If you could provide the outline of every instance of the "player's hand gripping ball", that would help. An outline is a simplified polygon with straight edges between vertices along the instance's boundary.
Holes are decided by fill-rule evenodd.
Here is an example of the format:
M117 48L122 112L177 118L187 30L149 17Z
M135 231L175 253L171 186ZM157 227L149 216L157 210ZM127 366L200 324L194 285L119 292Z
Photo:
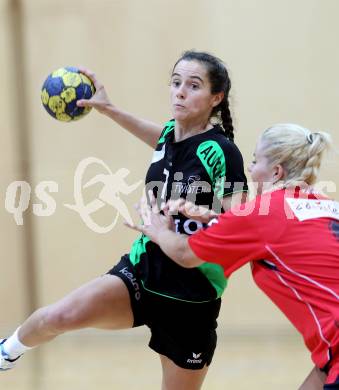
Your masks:
M92 81L84 74L74 67L65 67L57 70L50 74L45 81L42 87L41 98L44 107L49 114L58 120L67 122L79 119L91 111L91 107L77 107L76 101L82 99L90 99L96 91Z

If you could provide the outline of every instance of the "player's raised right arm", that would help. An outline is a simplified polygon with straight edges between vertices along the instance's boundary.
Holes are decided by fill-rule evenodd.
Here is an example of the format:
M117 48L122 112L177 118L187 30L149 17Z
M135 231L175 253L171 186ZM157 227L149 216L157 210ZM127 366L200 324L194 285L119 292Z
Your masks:
M162 126L147 120L142 119L113 105L107 94L103 84L100 83L93 72L85 68L79 67L80 71L88 76L93 81L96 91L92 98L88 100L83 99L78 101L77 105L81 107L93 107L103 114L109 117L132 134L153 148L155 148L162 131Z

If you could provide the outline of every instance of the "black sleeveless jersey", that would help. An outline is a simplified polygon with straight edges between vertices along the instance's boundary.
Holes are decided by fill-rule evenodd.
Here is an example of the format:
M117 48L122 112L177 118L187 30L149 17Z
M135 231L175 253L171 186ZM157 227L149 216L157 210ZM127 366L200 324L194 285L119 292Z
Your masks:
M183 198L221 213L221 201L223 197L236 192L247 191L247 184L243 164L243 160L239 150L233 142L227 139L221 127L216 125L210 130L178 142L174 142L174 134L175 120L166 123L153 155L152 161L146 176L146 189L152 189L159 203L171 199ZM214 300L221 296L227 284L222 267L216 264L206 263L198 267L189 269L179 266L164 254L159 246L150 241L147 236L143 235L133 243L130 255L130 259L146 290L175 299L192 302L204 302ZM175 226L177 233L191 235L205 226L199 222L180 214L174 217Z

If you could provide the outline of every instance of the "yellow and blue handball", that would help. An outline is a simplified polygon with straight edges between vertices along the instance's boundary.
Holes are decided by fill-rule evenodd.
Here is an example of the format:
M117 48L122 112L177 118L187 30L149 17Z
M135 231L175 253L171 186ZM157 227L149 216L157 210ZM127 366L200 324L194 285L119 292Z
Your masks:
M84 74L80 72L78 68L74 67L65 67L57 70L50 74L45 81L42 87L41 98L43 106L50 115L58 120L67 122L80 119L91 111L91 107L78 107L76 102L81 99L90 99L96 91L92 81Z

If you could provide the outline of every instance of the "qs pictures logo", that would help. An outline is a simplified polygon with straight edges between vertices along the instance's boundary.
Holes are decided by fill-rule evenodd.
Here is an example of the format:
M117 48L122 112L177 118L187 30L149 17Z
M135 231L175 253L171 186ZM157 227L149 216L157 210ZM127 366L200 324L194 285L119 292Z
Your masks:
M78 213L88 227L95 232L100 233L106 233L112 230L116 223L120 214L127 222L132 223L132 220L128 210L127 206L120 197L121 194L128 195L132 193L142 182L142 180L132 185L126 183L125 178L129 175L130 171L123 167L113 174L110 169L103 161L93 157L89 157L79 163L74 176L74 195L75 205L64 204L64 206ZM112 223L106 226L99 226L90 215L107 205L112 207L116 210L116 215ZM85 205L83 194L83 190L97 183L102 183L103 186L98 195L97 198ZM86 169L92 164L98 164L107 172L95 176L87 182L83 184L83 179Z
M63 206L77 213L88 228L97 233L103 234L111 231L116 224L119 216L123 217L127 222L132 222L128 207L121 197L121 195L128 195L137 189L142 182L141 180L133 184L129 185L126 180L130 172L127 168L120 168L117 172L113 173L104 161L94 157L89 157L79 162L74 175L74 185L73 189L74 199L74 204L65 203ZM25 181L14 181L8 187L6 192L5 205L6 210L12 214L17 225L24 225L23 214L29 207L32 190L30 184ZM57 193L59 188L58 184L54 181L43 181L38 184L35 189L35 193L38 198L43 204L35 203L32 208L33 212L36 216L50 216L54 214L56 210L56 201L49 193ZM105 226L102 226L96 222L93 213L105 207L113 208L114 214L113 221ZM98 183L102 185L96 197L87 203L85 201L84 191L88 188L93 186ZM84 178L87 171L93 165L98 166L103 172L96 175L88 181L84 182Z

